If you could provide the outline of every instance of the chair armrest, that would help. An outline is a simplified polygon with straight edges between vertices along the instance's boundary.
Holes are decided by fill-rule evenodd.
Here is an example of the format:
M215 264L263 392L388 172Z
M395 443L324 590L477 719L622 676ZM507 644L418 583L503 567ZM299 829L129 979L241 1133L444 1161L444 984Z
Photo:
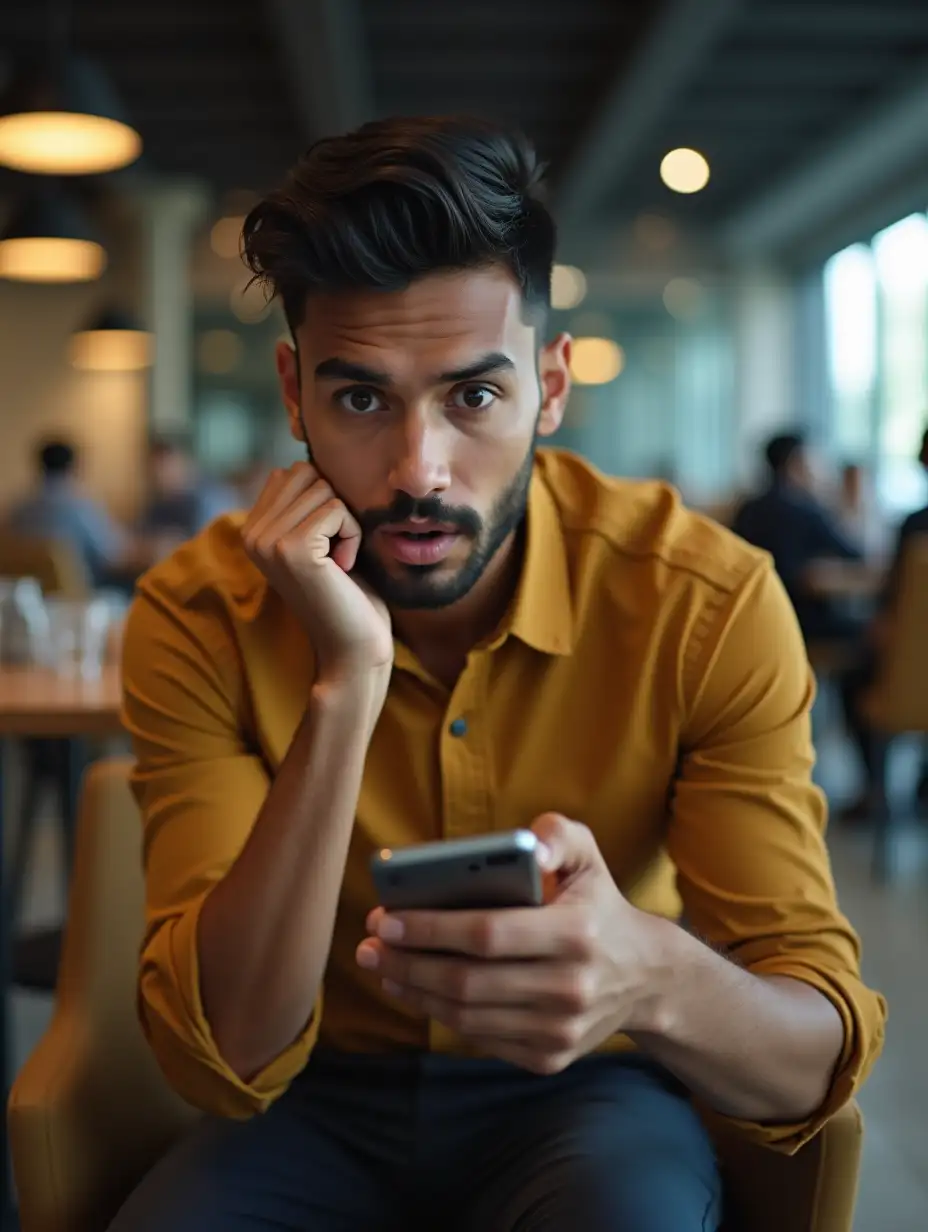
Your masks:
M863 1139L863 1118L855 1100L844 1106L809 1143L790 1156L750 1142L719 1118L706 1118L717 1148L726 1188L726 1232L851 1232Z
M23 1232L102 1232L128 1194L152 1164L198 1115L169 1092L154 1062L143 1050L105 1039L73 1002L58 1007L49 1027L14 1081L8 1108L9 1137ZM139 1119L138 1108L145 1107L145 1116Z

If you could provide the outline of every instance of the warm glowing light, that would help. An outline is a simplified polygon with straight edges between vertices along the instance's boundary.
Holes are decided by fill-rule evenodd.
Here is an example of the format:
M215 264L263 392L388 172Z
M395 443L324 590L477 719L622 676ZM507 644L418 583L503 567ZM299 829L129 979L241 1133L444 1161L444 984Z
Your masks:
M691 320L698 316L703 306L704 290L700 283L692 279L677 277L668 282L663 293L663 303L668 313L677 320Z
M240 245L244 216L230 216L221 218L215 223L211 231L210 242L212 249L218 256L228 259L240 257Z
M22 172L55 175L85 175L105 173L128 165L138 158L142 149L142 139L132 127L119 121L99 116L64 111L21 112L0 117L0 163Z
M19 237L0 241L0 277L17 281L44 283L63 283L92 281L100 276L106 267L107 257L102 246L90 240L55 237Z
M568 265L555 264L552 269L551 288L551 305L554 309L563 310L569 310L580 304L586 295L587 287L587 281L583 271L576 267Z
M267 299L264 288L260 283L252 282L244 286L239 286L234 289L230 298L230 306L233 313L240 321L246 324L254 324L263 320L271 313L272 303Z
M70 346L70 356L73 366L83 370L102 371L138 371L150 366L152 359L152 336L145 331L126 329L101 329L82 331L73 336Z
M698 192L707 186L710 176L709 165L705 157L697 151L689 148L679 148L671 151L664 156L660 166L661 178L667 187L676 192L683 194L690 194Z
M242 341L236 333L230 330L217 329L204 332L198 340L197 353L198 364L202 371L215 375L224 375L232 372L240 365L244 352Z
M599 337L585 337L574 339L571 356L571 374L575 382L582 385L596 385L608 383L616 378L621 372L624 366L624 352L620 346L610 339Z

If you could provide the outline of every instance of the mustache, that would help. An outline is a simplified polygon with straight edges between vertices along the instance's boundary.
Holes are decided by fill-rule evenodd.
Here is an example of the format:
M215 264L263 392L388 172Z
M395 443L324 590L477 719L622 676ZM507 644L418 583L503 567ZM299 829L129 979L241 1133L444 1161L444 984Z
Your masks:
M475 537L482 531L482 519L474 510L464 506L449 506L436 497L417 499L405 493L399 492L388 508L372 509L354 513L364 534L368 534L382 525L400 523L414 517L432 520L450 525L460 532Z

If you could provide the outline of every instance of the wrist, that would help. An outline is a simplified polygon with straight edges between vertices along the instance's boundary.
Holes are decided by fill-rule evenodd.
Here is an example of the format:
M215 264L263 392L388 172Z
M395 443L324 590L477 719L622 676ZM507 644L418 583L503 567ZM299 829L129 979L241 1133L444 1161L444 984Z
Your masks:
M365 670L334 672L321 675L314 681L310 692L309 711L320 715L353 717L374 727L383 705L389 681L390 668L378 667Z
M689 988L699 967L697 951L704 948L679 925L665 918L642 913L642 968L641 991L623 1028L630 1034L671 1038L676 1036Z

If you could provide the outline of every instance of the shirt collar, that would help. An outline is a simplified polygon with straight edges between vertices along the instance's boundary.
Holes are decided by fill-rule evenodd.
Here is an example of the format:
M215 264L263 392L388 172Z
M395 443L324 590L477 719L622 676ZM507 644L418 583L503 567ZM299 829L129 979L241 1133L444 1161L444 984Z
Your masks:
M521 575L513 603L495 644L499 644L510 633L543 654L566 655L572 652L575 639L575 626L566 547L560 517L553 497L537 467L530 484L526 524L526 543Z

